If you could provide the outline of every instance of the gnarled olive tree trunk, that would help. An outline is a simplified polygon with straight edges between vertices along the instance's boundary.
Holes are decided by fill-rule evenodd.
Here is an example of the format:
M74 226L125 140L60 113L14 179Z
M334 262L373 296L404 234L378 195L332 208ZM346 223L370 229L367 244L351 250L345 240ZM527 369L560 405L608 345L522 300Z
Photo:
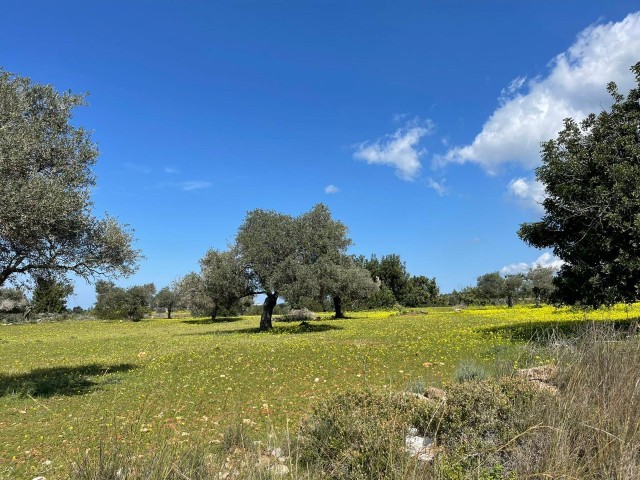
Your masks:
M263 309L260 322L260 331L268 330L272 328L272 316L274 308L276 305L278 297L277 293L268 293L263 304Z
M335 314L335 318L345 318L342 309L342 301L340 296L334 296L333 299L334 308Z

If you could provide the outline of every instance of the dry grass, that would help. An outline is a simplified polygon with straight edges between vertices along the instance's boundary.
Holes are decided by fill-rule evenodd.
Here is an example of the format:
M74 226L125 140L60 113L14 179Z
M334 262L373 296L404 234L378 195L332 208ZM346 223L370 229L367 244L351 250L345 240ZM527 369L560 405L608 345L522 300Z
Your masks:
M540 422L541 428L535 435L531 435L519 451L518 472L520 476L536 476L550 478L610 479L629 480L640 478L640 339L633 335L635 327L627 331L595 326L586 330L577 338L562 342L560 358L559 395L541 407Z

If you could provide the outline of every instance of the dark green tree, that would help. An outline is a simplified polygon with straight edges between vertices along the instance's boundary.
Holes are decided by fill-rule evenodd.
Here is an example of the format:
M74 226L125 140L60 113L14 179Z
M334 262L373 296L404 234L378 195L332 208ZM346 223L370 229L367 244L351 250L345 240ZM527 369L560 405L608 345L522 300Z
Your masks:
M35 288L33 292L32 303L34 313L61 313L66 311L66 303L67 299L73 292L73 286L67 279L61 280L55 277L50 277L38 276L35 280Z
M369 271L373 280L380 283L380 290L378 293L381 298L388 298L388 296L383 290L390 290L394 298L394 304L399 304L403 303L410 276L406 269L406 265L397 254L393 254L383 255L380 259L374 254L368 259L363 256L353 257L356 263Z
M542 164L536 171L536 177L545 187L547 195L543 203L545 214L539 222L521 224L518 234L528 244L538 248L552 248L555 255L565 262L554 279L556 300L569 304L583 304L596 307L621 302L632 302L640 299L640 62L631 68L638 84L624 97L613 82L607 86L613 100L612 107L597 114L591 114L580 123L568 118L557 137L542 144Z
M493 303L504 298L503 296L505 287L503 278L498 271L484 274L477 278L476 292L479 300L484 304Z
M409 281L410 276L406 269L406 265L397 254L390 254L381 257L379 267L379 277L383 284L391 290L397 302L401 304Z
M410 307L422 307L431 306L435 304L439 295L439 290L435 278L429 278L425 276L411 276L407 284L403 298L403 305Z
M91 212L91 188L96 184L92 169L98 155L97 147L86 130L71 124L72 113L75 108L86 104L84 95L57 92L52 86L32 84L28 78L19 77L0 69L0 287L9 279L15 281L25 275L51 277L72 272L86 279L104 276L128 275L133 272L140 253L132 248L132 233L111 217L96 219Z

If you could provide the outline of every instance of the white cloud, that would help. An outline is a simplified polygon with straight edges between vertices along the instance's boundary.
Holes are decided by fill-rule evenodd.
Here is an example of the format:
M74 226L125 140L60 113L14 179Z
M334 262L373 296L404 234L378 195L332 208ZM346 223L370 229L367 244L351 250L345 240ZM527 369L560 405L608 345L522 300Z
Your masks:
M179 183L178 186L181 190L186 191L190 191L209 188L212 186L212 183L207 181L185 181Z
M501 103L505 103L511 99L524 85L527 77L521 76L523 77L518 77L512 80L510 84L506 88L502 89L501 93L500 98Z
M544 252L538 259L531 263L522 262L510 264L499 270L502 275L510 275L520 273L525 273L530 269L539 266L546 268L551 268L555 271L559 270L564 263L561 259L548 252Z
M502 275L511 275L519 273L524 273L528 271L530 267L530 264L523 262L516 263L510 264L499 270Z
M397 123L402 121L410 114L406 113L398 113L400 114L395 114L393 117L393 121Z
M431 178L427 178L427 183L428 187L436 191L436 192L439 196L443 196L447 194L449 189L445 185L446 179L442 179L439 183Z
M524 207L531 208L542 213L543 210L542 203L544 201L546 194L544 186L535 179L519 178L511 180L508 186L508 195Z
M419 174L421 167L420 157L424 154L424 150L419 150L420 139L433 131L433 124L430 120L424 121L414 119L401 128L397 129L394 133L385 136L373 142L364 142L358 146L357 150L354 154L354 158L365 161L369 164L379 164L393 166L398 177L406 181L414 180Z
M564 261L555 256L548 252L544 252L533 264L533 266L540 266L546 268L551 268L556 271L560 269L564 263Z
M327 185L324 189L324 192L327 194L334 194L338 192L339 192L339 188L336 186L332 184L329 184L331 185Z
M167 174L176 174L180 173L180 170L174 167L170 166L166 166L165 168L164 166L164 172Z
M502 92L500 105L486 122L471 144L452 148L444 155L436 159L440 163L477 163L491 174L496 174L505 163L515 163L528 168L535 167L539 162L540 142L553 138L562 127L563 119L569 117L580 120L592 112L596 113L611 105L611 99L605 88L609 81L615 81L622 93L626 93L633 85L634 78L629 69L637 62L640 49L640 12L630 14L622 21L591 26L581 32L568 50L556 56L549 64L550 70L547 76L525 81L524 77L517 78Z

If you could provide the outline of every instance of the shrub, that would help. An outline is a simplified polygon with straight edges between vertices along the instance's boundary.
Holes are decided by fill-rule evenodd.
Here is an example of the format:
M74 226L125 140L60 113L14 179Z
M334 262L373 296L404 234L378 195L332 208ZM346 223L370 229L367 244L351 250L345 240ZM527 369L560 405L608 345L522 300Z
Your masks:
M358 479L387 478L419 467L404 451L406 433L411 426L415 426L422 430L426 429L425 422L432 418L435 407L433 403L406 394L368 391L339 394L318 405L310 416L302 423L299 433L297 449L297 455L302 464L308 468L320 472L318 476L335 479Z
M280 321L304 321L315 320L317 317L315 313L305 308L300 309L296 309L292 310L281 317Z
M503 478L502 475L494 476L510 465L509 452L519 444L519 436L534 425L535 420L530 413L538 392L524 380L513 378L502 378L483 381L473 381L451 385L447 390L447 400L437 423L437 429L430 432L447 453L446 457L441 458L440 468L448 464L447 471L454 465L462 472L476 472L477 476L472 478Z

